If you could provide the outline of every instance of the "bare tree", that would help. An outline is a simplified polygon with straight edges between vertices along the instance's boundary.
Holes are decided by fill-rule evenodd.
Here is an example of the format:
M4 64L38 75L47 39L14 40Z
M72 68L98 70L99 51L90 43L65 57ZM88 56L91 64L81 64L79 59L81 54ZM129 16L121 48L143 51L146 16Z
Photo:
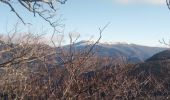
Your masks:
M55 41L51 40L55 46L51 47L45 44L41 41L42 35L36 35L29 33L22 35L17 36L17 24L11 35L10 33L6 36L1 36L0 40L0 54L3 60L0 63L0 70L3 70L1 74L0 81L1 81L0 88L0 93L3 93L3 98L5 93L9 99L15 99L13 98L22 99L29 98L34 99L43 98L54 99L58 98L62 99L73 98L78 98L80 94L84 92L88 88L81 88L79 82L78 77L90 67L96 66L97 63L91 62L93 55L93 50L96 44L100 41L102 33L107 26L107 25L103 28L99 30L99 37L94 44L87 46L81 51L76 51L75 44L78 38L77 36L74 40L72 36L73 35L69 35L70 39L70 45L68 50L65 50L61 45L56 46ZM78 92L73 91L74 87L78 87ZM60 45L61 43L61 41L58 41ZM57 61L56 62L56 57L57 57Z
M169 10L170 8L170 0L166 0L166 3L168 7Z
M35 16L37 15L39 16L46 21L53 27L55 27L57 23L56 21L51 21L51 19L55 16L56 8L57 3L64 4L66 4L64 3L68 0L14 0L16 1L12 0L0 0L0 2L6 5L10 8L12 12L14 12L19 19L25 24L26 24L23 18L22 16L21 18L21 14L16 10L16 6L13 5L19 4L22 7L20 8L25 8L28 12L32 13L34 17Z

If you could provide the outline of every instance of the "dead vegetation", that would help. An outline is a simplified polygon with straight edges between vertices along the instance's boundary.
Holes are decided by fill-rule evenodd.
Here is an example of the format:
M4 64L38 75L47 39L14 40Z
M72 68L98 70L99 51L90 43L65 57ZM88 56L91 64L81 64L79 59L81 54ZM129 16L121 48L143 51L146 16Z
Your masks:
M69 49L65 50L62 46L59 47L55 45L52 47L46 44L41 41L41 35L27 34L24 35L15 39L16 33L5 38L1 36L0 53L1 57L0 61L0 99L9 100L19 99L20 100L57 100L55 99L64 100L117 100L128 100L158 98L165 99L169 99L169 90L170 92L169 83L169 65L160 66L163 64L151 64L153 63L145 64L129 64L123 59L117 59L117 60L105 57L103 58L99 58L94 55L95 54L93 50L94 46L98 43L101 37L101 34L105 28L99 30L100 36L97 41L93 44L84 48L83 47L83 51L77 51L74 45L76 42L78 37L73 39L70 34L70 42ZM163 75L166 75L166 77L158 77ZM157 73L161 69L162 73Z

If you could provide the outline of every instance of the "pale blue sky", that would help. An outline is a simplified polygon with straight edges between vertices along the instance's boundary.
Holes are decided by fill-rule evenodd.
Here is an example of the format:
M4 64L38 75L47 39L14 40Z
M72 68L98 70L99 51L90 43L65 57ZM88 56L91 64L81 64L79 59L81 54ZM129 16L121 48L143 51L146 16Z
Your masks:
M94 38L98 36L98 28L103 26L109 22L111 23L103 33L102 36L101 42L123 42L132 43L151 46L162 46L158 41L163 38L168 41L170 38L170 29L169 31L170 23L170 12L167 7L164 0L70 0L64 5L60 6L58 11L59 15L62 15L65 20L63 22L66 26L65 30L65 34L72 31L80 33L82 39L89 39L92 35ZM4 34L6 25L10 28L15 23L19 20L17 18L13 13L9 12L10 10L6 6L0 3L1 8L0 13L1 18L0 21L0 32ZM33 18L31 14L27 14L25 10L20 7L17 7L19 11L27 22L33 23L32 29L40 32L43 25L45 32L50 32L50 27L44 21L39 18ZM25 26L21 29L25 30L23 29L27 26Z

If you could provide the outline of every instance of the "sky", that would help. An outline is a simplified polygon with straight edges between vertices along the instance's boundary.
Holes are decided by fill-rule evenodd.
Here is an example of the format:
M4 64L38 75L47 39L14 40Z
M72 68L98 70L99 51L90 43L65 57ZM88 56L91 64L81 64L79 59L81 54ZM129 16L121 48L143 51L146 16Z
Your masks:
M158 41L164 39L169 42L170 36L170 28L169 30L170 22L170 12L166 5L165 0L68 0L65 5L59 6L57 12L58 16L62 16L63 21L61 23L65 23L65 30L64 35L66 36L70 33L80 34L80 40L85 40L89 39L96 40L99 35L99 30L97 29L104 27L108 23L110 23L108 27L103 31L102 36L101 42L115 43L120 42L137 44L149 46L165 46ZM20 27L21 31L29 30L39 32L45 32L50 35L51 29L49 25L39 17L33 17L33 14L28 13L25 9L16 4L17 11L19 11L24 19L33 25L28 25L24 26L21 22ZM17 22L21 21L12 13L8 7L0 3L1 8L0 11L0 33L3 34L7 33L15 24ZM66 37L66 43L68 39Z

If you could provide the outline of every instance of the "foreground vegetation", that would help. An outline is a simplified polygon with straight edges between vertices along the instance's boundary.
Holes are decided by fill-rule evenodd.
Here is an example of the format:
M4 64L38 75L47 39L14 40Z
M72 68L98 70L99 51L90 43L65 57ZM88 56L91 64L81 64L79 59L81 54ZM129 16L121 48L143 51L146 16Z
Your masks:
M24 100L57 100L55 99L64 100L111 100L113 99L118 100L151 99L169 99L170 93L170 70L169 66L170 62L168 60L154 61L153 60L138 64L130 64L126 62L124 58L114 59L107 57L98 57L94 55L93 47L97 44L99 40L95 43L90 46L85 47L82 51L77 51L74 45L74 41L71 41L69 48L67 50L62 47L51 47L43 43L39 37L32 34L28 34L18 39L18 37L15 41L11 38L5 39L1 36L1 41L0 52L1 56L0 63L0 99L9 100L19 99Z

